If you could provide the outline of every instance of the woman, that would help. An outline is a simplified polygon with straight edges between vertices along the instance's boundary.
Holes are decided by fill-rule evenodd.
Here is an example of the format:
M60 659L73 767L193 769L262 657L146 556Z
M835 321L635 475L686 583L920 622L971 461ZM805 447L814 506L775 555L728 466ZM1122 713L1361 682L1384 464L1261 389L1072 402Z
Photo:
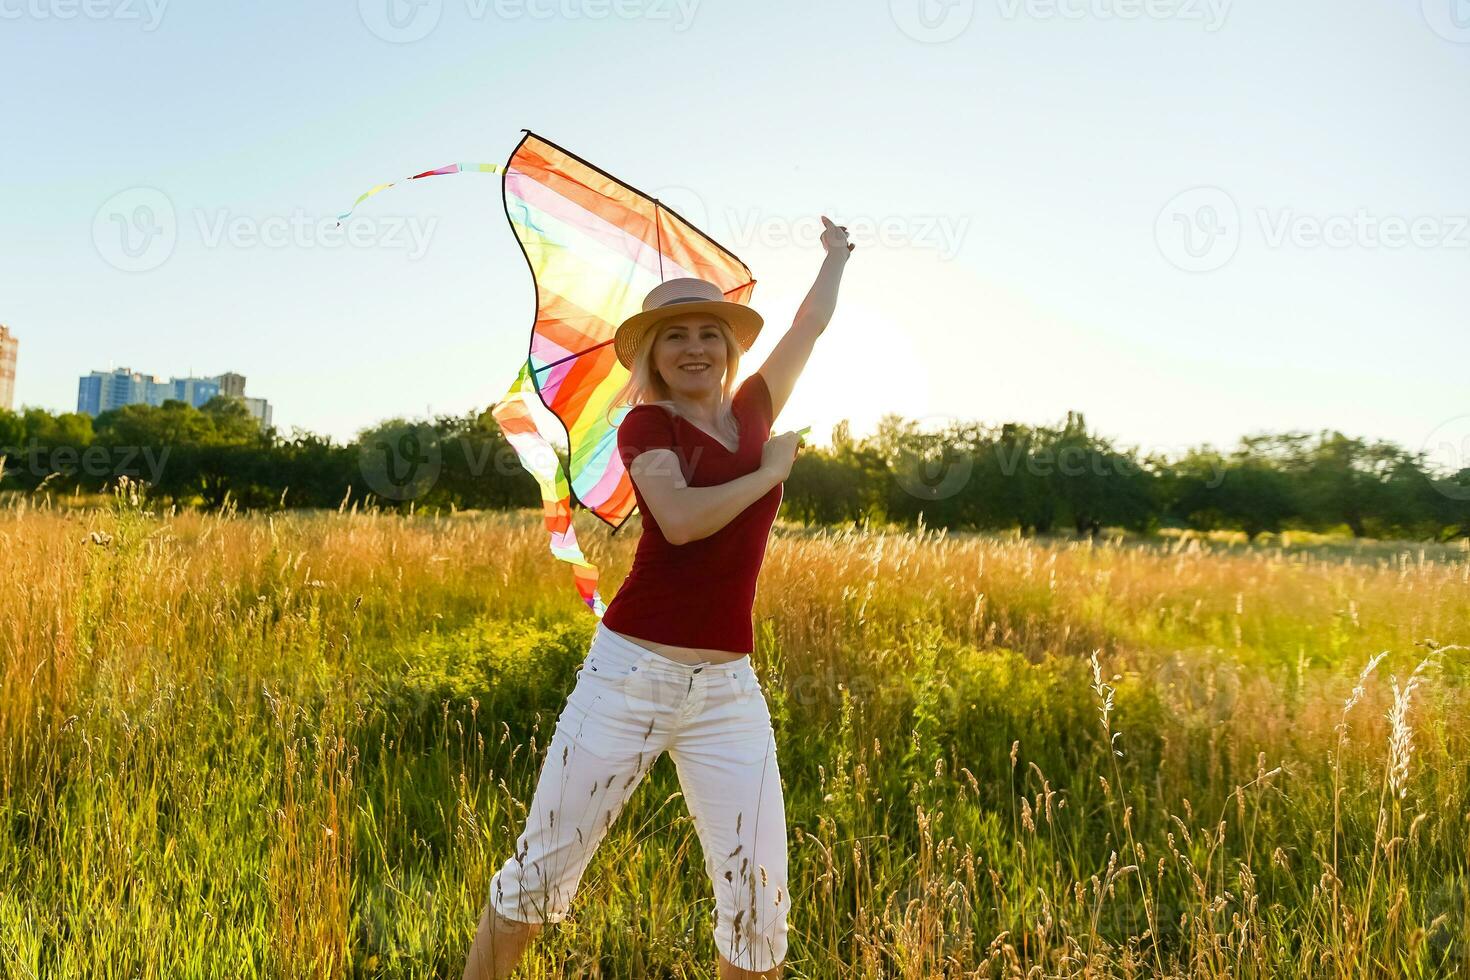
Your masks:
M731 394L741 353L750 350L763 321L750 307L725 301L717 285L696 279L675 279L651 290L641 312L619 326L613 346L631 378L614 402L634 404L618 426L618 449L632 480L644 526L631 571L606 611L556 726L517 850L496 873L465 969L465 980L507 977L542 924L562 920L593 852L643 776L664 751L671 753L716 894L713 929L721 979L780 977L787 948L787 862L784 804L769 712L750 660L755 583L770 531L800 440L794 431L767 438L832 311L849 252L846 229L823 217L825 261L791 328L759 370Z

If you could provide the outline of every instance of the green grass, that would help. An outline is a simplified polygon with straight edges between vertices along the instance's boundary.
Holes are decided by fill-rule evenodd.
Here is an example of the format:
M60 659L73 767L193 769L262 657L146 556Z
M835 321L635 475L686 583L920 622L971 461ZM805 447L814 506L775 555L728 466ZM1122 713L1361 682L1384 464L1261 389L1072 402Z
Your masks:
M1456 548L1177 540L1102 543L778 527L761 580L754 661L772 709L791 829L791 977L1182 976L1470 976L1470 818L1467 707L1470 565ZM458 977L487 887L520 828L548 737L595 626L534 514L409 517L360 512L157 517L140 501L93 509L31 507L20 497L0 513L0 975L7 977ZM526 960L526 977L710 977L710 895L671 761L662 758L620 816L586 874L570 919L539 936ZM608 599L629 565L634 534L582 533Z

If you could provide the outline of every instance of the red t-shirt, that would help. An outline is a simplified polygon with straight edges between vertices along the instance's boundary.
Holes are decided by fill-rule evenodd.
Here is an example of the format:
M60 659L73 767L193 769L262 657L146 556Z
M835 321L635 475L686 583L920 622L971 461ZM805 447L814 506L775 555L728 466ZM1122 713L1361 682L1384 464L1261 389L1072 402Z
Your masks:
M712 535L679 546L668 543L634 481L633 486L643 525L632 568L604 613L602 622L610 629L633 638L680 646L746 653L753 651L752 611L757 579L771 529L784 493L780 483ZM675 451L685 483L691 487L719 485L758 470L773 422L772 401L764 379L758 372L745 380L733 395L732 408L740 430L739 449L734 453L694 424L660 405L635 405L618 424L616 447L626 468L639 454L658 447Z

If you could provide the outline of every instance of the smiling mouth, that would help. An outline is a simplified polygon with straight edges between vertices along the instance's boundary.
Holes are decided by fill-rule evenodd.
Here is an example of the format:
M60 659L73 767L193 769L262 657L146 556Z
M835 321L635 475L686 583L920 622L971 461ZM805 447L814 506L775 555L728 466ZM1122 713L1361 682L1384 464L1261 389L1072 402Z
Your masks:
M680 369L688 373L701 373L711 366L707 364L698 364L696 365L682 365Z

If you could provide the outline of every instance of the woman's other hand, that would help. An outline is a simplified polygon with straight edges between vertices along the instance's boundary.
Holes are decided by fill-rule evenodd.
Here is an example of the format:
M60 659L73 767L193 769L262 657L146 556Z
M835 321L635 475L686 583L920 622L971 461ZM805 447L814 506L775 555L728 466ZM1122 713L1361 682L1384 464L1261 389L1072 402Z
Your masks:
M787 431L773 437L766 442L763 448L761 468L777 476L782 483L788 478L802 438L796 431Z

